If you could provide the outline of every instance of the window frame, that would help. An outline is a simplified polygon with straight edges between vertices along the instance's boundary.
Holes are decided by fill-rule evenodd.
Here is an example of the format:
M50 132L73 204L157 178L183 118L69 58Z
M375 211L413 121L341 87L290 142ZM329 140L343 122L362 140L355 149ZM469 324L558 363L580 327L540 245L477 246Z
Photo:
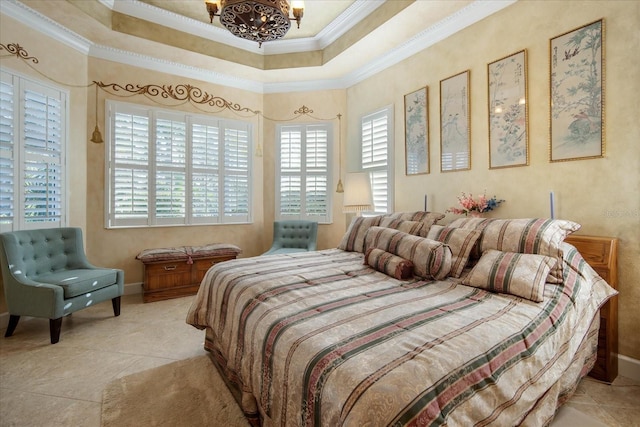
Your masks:
M251 122L230 119L176 110L170 110L106 99L105 178L105 215L104 219L106 228L124 228L244 224L252 222L253 197L252 160L254 126ZM112 173L118 166L127 162L118 162L116 158L114 129L117 113L132 114L137 113L142 117L148 117L147 133L147 164L139 169L147 171L147 208L146 215L139 218L117 218L115 212L115 191ZM225 187L227 166L225 162L225 136L228 129L246 132L246 158L246 170L242 168L242 173L233 175L244 177L247 187L246 198L247 212L240 215L229 215L226 211ZM159 170L178 172L184 172L184 216L162 217L157 214L157 174ZM173 120L185 124L185 132L184 163L177 165L159 165L157 153L157 120ZM217 182L217 215L194 215L193 203L194 195L194 175L197 171L213 173L214 169ZM193 141L194 125L217 128L217 168L207 167L196 167L193 163Z
M365 212L361 214L369 216L387 214L394 211L394 131L394 112L393 105L388 105L361 116L360 121L360 138L359 161L360 171L370 173L374 203L374 210ZM376 166L367 166L364 159L365 137L365 122L370 122L382 118L386 118L387 123L386 134L386 165ZM376 188L374 175L376 171L386 171L386 210L382 209L377 209L376 198Z
M332 164L334 145L334 135L335 129L333 123L328 121L323 121L319 122L314 122L290 124L276 124L275 181L275 198L274 202L275 216L275 220L304 220L315 221L321 224L331 224L333 220L333 198L331 193L331 189L333 185L333 177ZM308 134L307 131L313 127L325 129L327 137L327 155L325 175L326 181L326 215L315 215L306 213L306 177L310 175L323 175L317 172L309 172L306 162L306 158L305 154L307 149L306 139ZM297 214L283 214L280 209L282 193L281 180L283 174L281 165L282 163L282 131L287 128L301 129L301 169L300 174L301 180L300 184L301 188L301 211ZM287 174L293 176L296 174L292 172Z
M12 196L11 208L12 216L6 220L0 219L0 232L46 228L58 228L68 226L69 200L69 173L68 158L70 115L70 95L69 91L48 82L41 81L7 68L1 68L0 73L0 79L3 83L11 85L13 89L12 98L13 109L11 118L13 134L10 143L5 145L10 157L5 157L12 166L13 174L11 178ZM56 157L60 160L54 163L60 168L60 186L59 203L60 215L54 220L45 219L41 221L28 221L25 215L25 201L26 195L25 188L25 159L30 158L45 160L52 157ZM25 128L25 90L30 90L40 95L56 99L60 104L60 120L56 123L60 126L59 145L59 150L54 150L55 156L31 154L27 155Z

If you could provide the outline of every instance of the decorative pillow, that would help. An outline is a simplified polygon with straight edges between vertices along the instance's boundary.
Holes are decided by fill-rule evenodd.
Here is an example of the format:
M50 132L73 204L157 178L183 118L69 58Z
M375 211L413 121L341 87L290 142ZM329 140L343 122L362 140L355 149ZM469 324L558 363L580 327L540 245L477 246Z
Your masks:
M418 221L423 223L423 226L421 230L419 235L425 238L430 227L438 221L444 218L446 216L444 214L436 212L420 211L415 211L413 212L398 212L386 215L384 217L393 219L397 219L407 221Z
M414 221L395 219L387 217L382 217L379 226L387 228L397 229L398 230L406 233L415 235L419 235L423 227L424 223L418 221Z
M190 257L187 253L187 248L183 246L184 247L159 248L145 249L139 253L135 258L142 261L151 262L169 261L176 260L186 260Z
M432 278L437 280L441 280L447 277L451 269L452 256L450 248L443 243L417 236L412 235L393 229L374 226L370 228L366 234L364 246L366 250L370 248L377 248L409 260L414 264L414 275L424 278Z
M364 263L375 269L399 280L407 280L413 276L413 263L410 261L390 253L377 248L370 248L366 251Z
M550 272L550 277L546 280L551 283L562 283L563 279L562 271L563 257L561 245L566 236L579 229L581 225L568 220L546 219L499 219L461 218L452 222L448 227L454 227L479 230L482 234L476 245L479 252L483 254L487 250L492 249L496 250L529 254L536 254L554 257L557 261L555 265Z
M364 253L364 237L369 228L373 226L377 226L380 222L382 216L376 216L374 217L354 217L339 245L338 248L347 251Z
M467 264L470 254L481 234L480 231L470 229L446 227L438 225L434 225L428 230L427 239L436 240L448 245L452 253L452 266L450 276L459 278Z
M490 249L485 252L476 265L461 282L466 285L484 289L494 292L510 294L537 302L542 302L546 279L550 271L557 262L555 258L543 255L503 252Z
M187 252L192 258L203 258L213 256L228 256L226 255L236 256L243 252L242 251L241 248L237 246L232 244L222 243L213 243L205 245L188 247Z

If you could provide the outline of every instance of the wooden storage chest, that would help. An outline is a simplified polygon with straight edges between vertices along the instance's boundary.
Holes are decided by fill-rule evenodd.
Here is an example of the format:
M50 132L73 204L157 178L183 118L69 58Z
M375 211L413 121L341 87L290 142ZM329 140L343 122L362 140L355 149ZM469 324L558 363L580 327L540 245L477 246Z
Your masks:
M241 251L236 245L215 243L203 246L188 246L168 248L146 249L136 256L144 265L143 302L150 302L196 294L200 284L206 273L212 266L218 263L236 258Z

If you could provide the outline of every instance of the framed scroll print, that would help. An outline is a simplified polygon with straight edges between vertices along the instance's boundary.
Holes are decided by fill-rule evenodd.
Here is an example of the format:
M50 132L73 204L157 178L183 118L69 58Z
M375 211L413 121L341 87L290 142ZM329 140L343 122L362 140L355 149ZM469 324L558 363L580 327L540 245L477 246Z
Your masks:
M528 165L529 161L528 150L527 75L526 49L488 64L489 142L489 168L493 169Z
M425 174L429 173L429 146L428 105L428 88L424 87L404 96L405 141L406 169L406 175Z
M461 73L440 81L440 127L441 149L441 172L469 170L471 166L470 121L470 107L469 92L470 70Z
M604 153L604 20L599 20L558 36L550 40L550 162L603 157Z

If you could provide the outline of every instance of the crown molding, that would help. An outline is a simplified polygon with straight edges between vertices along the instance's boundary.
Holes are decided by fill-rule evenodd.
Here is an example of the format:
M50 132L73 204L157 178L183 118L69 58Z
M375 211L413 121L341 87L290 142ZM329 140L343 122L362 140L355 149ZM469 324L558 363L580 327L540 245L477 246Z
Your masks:
M318 34L314 37L287 39L278 40L278 43L264 43L260 49L256 42L238 38L225 29L166 10L153 5L136 0L98 0L104 5L114 11L140 19L148 21L199 37L218 42L259 55L272 55L304 52L324 49L348 31L384 3L385 0L357 0Z
M33 28L47 36L60 42L86 55L88 55L92 42L43 15L20 2L15 0L1 0L0 12L27 26Z
M191 66L171 61L164 60L147 55L144 55L100 45L93 45L90 50L89 54L91 57L129 65L149 70L181 76L187 78L191 78L224 86L236 88L258 93L263 93L263 83L248 79L244 79L210 70Z
M349 87L388 68L445 39L450 36L516 2L518 0L489 0L485 1L477 0L464 8L419 33L404 43L378 57L361 68L355 70L343 77L345 86Z
M396 48L379 56L369 63L338 78L329 79L271 83L239 78L234 76L145 55L95 44L28 7L17 0L1 0L2 4L1 12L22 23L89 56L151 70L210 82L224 86L260 93L279 93L342 89L348 88L419 52L459 31L516 2L518 0L478 0L436 24L426 29ZM112 4L113 0L99 0L106 5ZM131 0L123 3L144 3ZM214 27L204 23L207 28ZM368 3L370 0L361 0ZM233 39L242 40L232 36Z

